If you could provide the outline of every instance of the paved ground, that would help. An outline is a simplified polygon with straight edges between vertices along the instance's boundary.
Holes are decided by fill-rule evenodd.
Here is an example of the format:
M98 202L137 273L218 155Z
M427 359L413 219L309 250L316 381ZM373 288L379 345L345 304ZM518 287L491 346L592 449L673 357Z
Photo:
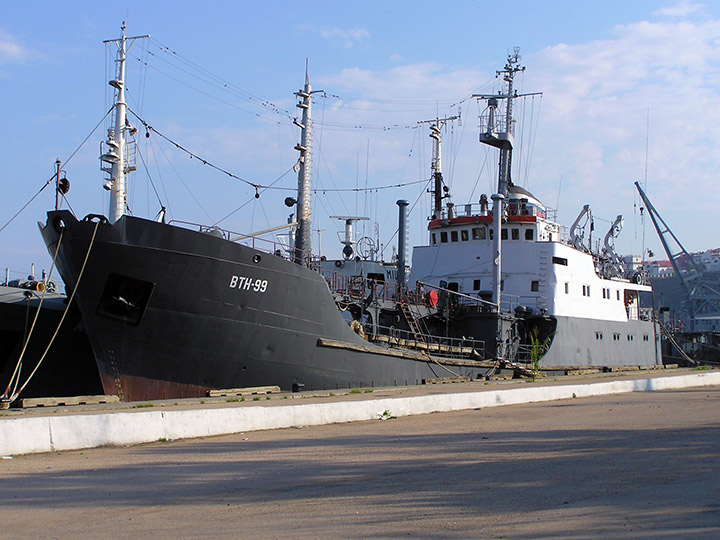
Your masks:
M182 538L526 538L720 538L720 388L707 388L678 391L630 394L297 429L257 432L190 441L164 442L127 448L109 448L51 454L22 456L0 461L0 529L4 538L149 538L156 540Z

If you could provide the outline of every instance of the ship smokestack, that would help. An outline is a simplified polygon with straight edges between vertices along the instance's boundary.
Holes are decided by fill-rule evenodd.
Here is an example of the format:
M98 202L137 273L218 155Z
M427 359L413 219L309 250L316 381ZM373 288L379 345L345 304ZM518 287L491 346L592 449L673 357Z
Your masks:
M406 286L406 257L407 223L407 212L408 200L398 200L396 204L398 205L399 209L398 258L397 262L398 266L398 283L401 287L401 288Z

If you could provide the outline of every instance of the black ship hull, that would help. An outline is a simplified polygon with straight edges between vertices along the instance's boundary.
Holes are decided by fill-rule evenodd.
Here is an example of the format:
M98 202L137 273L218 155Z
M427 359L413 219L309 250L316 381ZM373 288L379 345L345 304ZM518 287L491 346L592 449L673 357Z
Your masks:
M0 291L0 383L4 387L11 380L21 358L17 390L23 385L42 358L41 363L19 396L24 398L47 397L60 397L103 394L100 379L88 339L82 327L80 313L71 305L62 324L60 322L66 307L66 299L63 295L47 293L40 307L42 293L19 288L1 286ZM23 354L26 339L28 335L27 345ZM38 307L40 311L36 318Z
M66 211L49 212L47 225L40 230L51 255L60 241L57 265L69 291L77 288L75 296L101 375L105 393L116 395L125 401L201 396L210 389L277 385L284 389L323 389L418 384L422 379L460 375L478 376L480 369L458 362L450 368L420 354L401 354L370 344L352 331L339 313L324 278L319 273L275 255L200 232L125 215L114 224L95 218L79 221Z

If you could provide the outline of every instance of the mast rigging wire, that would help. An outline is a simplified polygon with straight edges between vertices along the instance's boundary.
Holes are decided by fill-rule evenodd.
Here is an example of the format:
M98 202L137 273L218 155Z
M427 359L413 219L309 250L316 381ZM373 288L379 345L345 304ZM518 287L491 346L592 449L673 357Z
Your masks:
M52 183L56 176L54 173L37 192L22 206L0 229L0 233L12 223L40 194L43 191ZM94 133L112 111L114 107L111 107L108 111L82 142L80 144L62 164L66 166ZM63 197L66 201L65 197Z

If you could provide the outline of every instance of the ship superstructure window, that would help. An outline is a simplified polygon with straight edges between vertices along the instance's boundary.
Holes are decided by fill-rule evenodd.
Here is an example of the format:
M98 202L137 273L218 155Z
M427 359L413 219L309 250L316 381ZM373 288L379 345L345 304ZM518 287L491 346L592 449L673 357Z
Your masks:
M472 236L473 240L485 240L486 238L486 231L485 227L476 227L472 229Z
M583 296L585 296L589 297L590 295L590 286L588 285L583 285L582 288L583 293L582 291Z
M617 295L617 299L619 302L620 298L620 291L618 290L616 291Z
M446 231L442 231L440 234L441 243L447 243L448 239L447 233Z
M619 341L621 336L620 335L619 333L614 333L613 336L613 340L615 341Z
M488 229L489 239L492 240L493 240L494 236L494 229L490 228Z
M611 292L609 288L603 288L603 299L610 299L611 297Z
M519 229L515 228L511 229L511 236L512 240L519 240L520 236Z
M643 341L649 341L649 337L646 333L644 336L643 334Z
M557 264L567 266L568 264L568 262L566 258L557 257L553 257L552 260L553 264Z
M458 240L458 232L457 230L453 230L452 232L451 230L451 241L453 242L457 242Z
M437 244L436 233L432 233L431 236L433 246Z
M530 228L529 228L525 230L525 240L530 241L532 241L534 238L534 229Z
M473 281L473 290L478 291L476 290L480 290L481 285L481 281L480 279L476 279L474 280Z
M531 292L535 292L539 291L539 281L537 280L533 280L532 279L530 288Z
M603 338L603 333L601 332L596 332L596 340L602 340Z
M570 282L565 282L564 284L565 294L569 294L569 288L570 290L569 283Z
M461 230L461 241L463 241L464 242L469 240L468 230Z
M508 238L508 232L506 228L502 228L501 231L501 240L507 240Z
M631 334L630 333L627 337L627 340L630 341L634 341L634 336Z

